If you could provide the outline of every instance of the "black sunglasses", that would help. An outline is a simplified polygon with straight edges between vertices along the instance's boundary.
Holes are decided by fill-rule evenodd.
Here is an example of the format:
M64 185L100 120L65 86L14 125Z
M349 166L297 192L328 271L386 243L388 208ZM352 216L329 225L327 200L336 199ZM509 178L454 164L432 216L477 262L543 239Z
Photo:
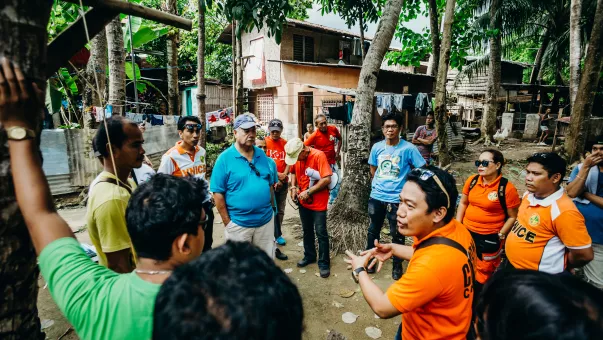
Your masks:
M207 226L208 219L208 215L206 213L205 215L205 219L199 222L199 224L202 228L202 230L206 230Z
M248 163L249 167L254 171L257 176L260 176L260 172L259 171L255 166L253 163L249 162Z
M477 167L481 166L480 165L484 167L488 167L491 162L492 161L487 160L479 161L481 160L476 160L475 162L475 166Z
M440 189L445 195L447 198L447 204L446 208L449 209L450 207L450 197L443 184L436 174L432 171L427 169L420 168L416 168L411 171L413 174L418 176L420 180L425 181L426 181L430 178L434 178L433 179L436 183Z
M195 129L199 132L200 132L203 126L203 124L185 124L185 129L189 132L194 132L195 130Z

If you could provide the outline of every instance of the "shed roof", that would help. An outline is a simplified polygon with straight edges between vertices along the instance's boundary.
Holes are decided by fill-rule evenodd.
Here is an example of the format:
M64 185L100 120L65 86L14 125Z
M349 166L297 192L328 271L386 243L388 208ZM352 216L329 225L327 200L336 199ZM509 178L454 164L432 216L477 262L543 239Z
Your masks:
M312 88L321 89L329 92L343 95L356 96L357 94L356 89L350 88L342 88L330 86L323 85L309 84L304 84L304 85ZM380 95L384 95L395 94L397 93L385 92L375 92L375 96ZM412 96L409 94L400 94L406 96Z
M333 63L335 64L329 63L307 62L288 60L267 60L270 62L279 62L285 64L295 65L314 66L330 67L343 68L347 68L360 69L363 67L360 65L341 64ZM381 69L381 72L390 72L400 74L402 74L413 77L424 77L435 78L425 74L420 74L403 71L388 69Z

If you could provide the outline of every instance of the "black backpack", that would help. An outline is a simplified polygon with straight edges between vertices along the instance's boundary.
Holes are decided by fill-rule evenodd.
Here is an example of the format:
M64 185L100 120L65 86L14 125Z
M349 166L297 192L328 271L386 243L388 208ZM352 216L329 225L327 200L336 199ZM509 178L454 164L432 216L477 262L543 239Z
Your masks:
M498 196L499 202L505 214L505 222L509 217L509 215L507 209L505 191L506 193L506 187L508 183L508 179L504 177L502 177L499 183L498 190ZM479 178L479 175L475 175L472 179L469 186L469 193L475 186Z

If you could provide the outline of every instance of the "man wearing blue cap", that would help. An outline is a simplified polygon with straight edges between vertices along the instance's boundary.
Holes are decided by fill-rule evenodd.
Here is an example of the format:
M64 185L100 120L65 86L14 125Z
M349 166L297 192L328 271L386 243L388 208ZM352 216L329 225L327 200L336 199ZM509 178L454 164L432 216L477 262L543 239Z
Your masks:
M275 254L274 223L274 214L272 206L272 200L274 196L273 185L279 182L270 160L263 151L255 146L256 132L256 123L251 115L243 114L236 118L233 126L235 141L232 146L219 155L214 167L211 178L211 188L214 193L216 207L225 225L225 236L226 240L250 242L262 249L273 259Z

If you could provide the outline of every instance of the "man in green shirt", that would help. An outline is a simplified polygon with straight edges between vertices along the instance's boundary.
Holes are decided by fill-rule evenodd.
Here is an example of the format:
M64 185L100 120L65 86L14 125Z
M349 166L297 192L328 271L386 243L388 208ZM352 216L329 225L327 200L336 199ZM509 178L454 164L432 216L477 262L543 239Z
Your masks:
M19 69L5 58L0 61L0 123L7 131L11 168L16 196L34 246L39 256L39 266L54 300L82 339L151 339L155 298L161 285L170 275L173 269L192 260L200 255L204 242L203 230L206 217L202 208L202 200L208 189L206 184L192 179L176 178L165 175L157 175L137 189L130 199L126 212L126 224L138 258L137 269L132 273L120 274L92 262L80 246L67 224L55 210L48 184L42 169L35 131L43 103L44 92L33 84L34 92Z

